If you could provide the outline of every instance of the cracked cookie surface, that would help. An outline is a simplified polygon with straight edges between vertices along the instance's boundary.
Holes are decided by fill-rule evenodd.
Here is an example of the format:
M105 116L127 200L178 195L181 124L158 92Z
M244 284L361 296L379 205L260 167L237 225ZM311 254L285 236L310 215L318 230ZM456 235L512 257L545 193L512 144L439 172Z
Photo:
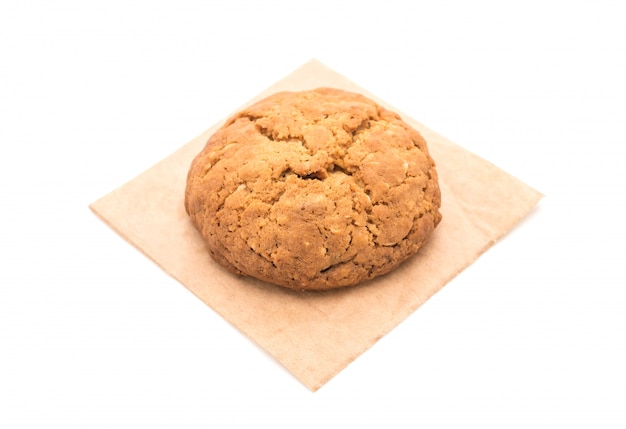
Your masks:
M423 137L398 116L361 95L331 88L321 88L311 91L277 93L243 110L232 117L214 134L192 163L188 174L184 205L193 224L202 235L213 258L232 272L253 277L296 290L319 290L350 286L389 272L420 249L441 220L439 210L441 201L436 169Z

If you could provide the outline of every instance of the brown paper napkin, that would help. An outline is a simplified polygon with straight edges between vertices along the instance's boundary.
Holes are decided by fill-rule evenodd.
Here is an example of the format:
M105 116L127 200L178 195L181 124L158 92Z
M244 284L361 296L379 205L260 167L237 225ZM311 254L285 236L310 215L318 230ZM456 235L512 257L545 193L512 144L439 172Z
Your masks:
M442 194L442 220L428 244L417 254L392 273L359 286L336 291L299 293L251 279L238 277L224 270L210 258L199 235L189 221L183 206L186 174L192 160L221 122L216 125L128 183L93 203L90 207L100 218L190 290L210 307L270 353L310 389L315 391L396 326L518 223L541 198L541 194L493 165L453 143L403 114L404 119L421 132L426 139L438 169ZM253 99L250 103L279 90L301 90L324 86L335 87L362 93L388 108L402 114L394 108L318 62L312 60Z

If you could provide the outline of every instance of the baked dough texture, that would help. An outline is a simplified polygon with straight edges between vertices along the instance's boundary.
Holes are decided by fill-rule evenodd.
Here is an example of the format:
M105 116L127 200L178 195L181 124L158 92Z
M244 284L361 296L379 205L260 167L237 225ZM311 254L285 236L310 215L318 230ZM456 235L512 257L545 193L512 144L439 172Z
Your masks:
M297 290L320 290L351 286L387 273L420 249L441 220L440 208L441 198L435 166L422 136L395 114L362 95L331 88L319 88L311 91L275 93L234 115L214 134L192 163L188 174L185 195L185 208L192 222L204 239L212 258L232 272Z

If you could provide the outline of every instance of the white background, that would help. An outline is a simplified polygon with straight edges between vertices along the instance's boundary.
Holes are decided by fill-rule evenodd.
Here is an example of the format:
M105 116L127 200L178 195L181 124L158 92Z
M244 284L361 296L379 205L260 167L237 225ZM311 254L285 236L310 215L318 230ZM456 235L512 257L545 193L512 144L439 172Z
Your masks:
M341 1L52 1L4 0L0 6L0 426L4 428L381 427L626 427L626 296L625 251L626 38L625 15L618 1L443 2ZM527 219L404 322L317 392L312 393L268 355L107 227L87 209L89 204L132 178L310 59L314 57L434 130L506 170L547 195Z

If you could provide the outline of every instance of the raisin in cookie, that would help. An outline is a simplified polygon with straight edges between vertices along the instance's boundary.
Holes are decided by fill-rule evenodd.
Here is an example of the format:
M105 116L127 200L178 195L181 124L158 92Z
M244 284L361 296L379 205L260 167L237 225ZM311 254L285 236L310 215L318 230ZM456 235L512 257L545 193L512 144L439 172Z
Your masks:
M231 271L297 290L318 290L349 286L387 273L420 249L440 221L440 192L435 166L422 136L399 117L362 95L331 88L321 88L310 91L277 93L243 110L228 120L210 139L189 170L185 195L185 207L193 224L202 235L213 259Z

